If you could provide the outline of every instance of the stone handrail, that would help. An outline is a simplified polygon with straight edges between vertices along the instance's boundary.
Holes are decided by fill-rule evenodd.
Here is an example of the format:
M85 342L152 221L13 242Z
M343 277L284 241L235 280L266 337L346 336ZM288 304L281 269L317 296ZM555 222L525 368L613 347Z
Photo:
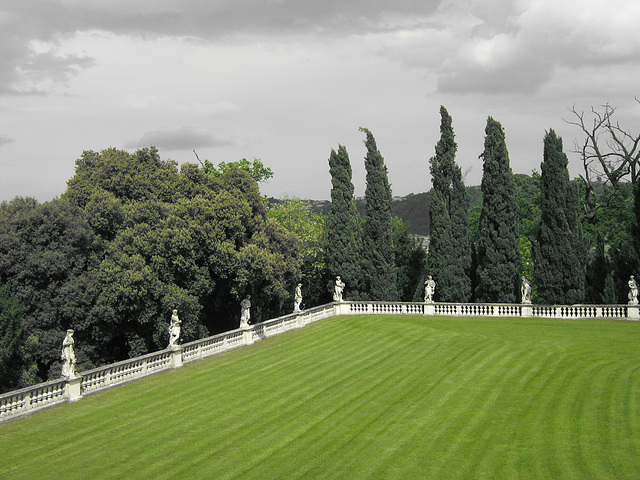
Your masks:
M179 367L183 364L198 360L267 338L293 329L300 328L313 322L336 316L334 304L328 304L252 325L245 329L237 329L187 343L171 348L85 371L72 378L62 378L0 395L0 422L29 414L44 408L66 402L79 400L85 395L128 382L162 371Z
M398 314L479 317L513 317L536 318L575 319L595 319L602 318L626 320L640 320L640 305L557 305L466 303L450 303L446 302L424 303L359 301L345 301L337 305L337 315L379 314Z
M67 380L63 378L50 381L0 395L0 421L28 414L40 409L62 403L68 401L67 388Z
M397 302L345 301L321 306L251 325L246 328L233 330L134 358L85 371L72 378L62 378L0 395L0 422L29 414L35 411L65 402L76 401L89 394L195 361L295 329L303 327L311 323L336 316L372 314L426 315L477 317L509 317L567 319L606 318L626 320L640 320L639 305L583 305L561 306L518 304L421 303Z

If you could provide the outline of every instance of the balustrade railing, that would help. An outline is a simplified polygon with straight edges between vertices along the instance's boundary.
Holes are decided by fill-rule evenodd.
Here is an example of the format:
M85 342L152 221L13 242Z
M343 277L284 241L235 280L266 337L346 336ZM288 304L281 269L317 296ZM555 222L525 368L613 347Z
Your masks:
M65 379L58 379L0 395L0 421L30 413L36 410L62 403L67 402L66 387L67 383Z
M40 409L81 398L85 395L128 382L165 370L173 368L280 334L333 316L370 314L459 316L470 317L512 317L566 319L606 318L628 320L640 320L639 306L615 305L584 305L562 306L511 304L422 303L352 301L324 305L252 325L244 329L238 329L190 342L171 348L83 372L73 378L62 378L0 395L0 422L31 413Z

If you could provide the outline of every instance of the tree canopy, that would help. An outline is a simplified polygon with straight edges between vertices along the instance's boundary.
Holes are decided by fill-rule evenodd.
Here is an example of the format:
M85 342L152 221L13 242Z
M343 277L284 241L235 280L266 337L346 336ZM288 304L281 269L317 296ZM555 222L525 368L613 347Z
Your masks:
M23 331L40 342L37 357L41 379L57 377L60 371L59 350L66 328L76 330L78 368L82 369L163 348L167 345L167 327L171 310L178 309L182 324L181 340L185 341L237 327L239 319L239 300L251 293L255 319L260 320L282 313L283 304L301 274L301 239L267 216L266 208L255 179L239 165L230 165L219 175L211 175L194 164L183 164L179 171L176 162L161 159L156 149L149 148L130 153L120 150L86 151L76 163L76 172L62 198L42 204L30 199L19 199L0 205L0 281L11 281L12 291L24 306Z

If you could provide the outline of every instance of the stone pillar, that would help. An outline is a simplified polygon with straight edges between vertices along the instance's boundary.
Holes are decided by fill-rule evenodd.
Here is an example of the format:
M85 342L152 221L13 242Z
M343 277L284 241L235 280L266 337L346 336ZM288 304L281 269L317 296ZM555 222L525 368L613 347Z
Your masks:
M245 345L250 345L254 343L253 338L253 329L250 327L244 329L243 336L243 340Z
M425 309L424 311L425 315L435 315L435 305L432 303L426 303L425 305Z
M628 320L639 321L640 319L640 306L638 305L629 305L627 308L627 318Z
M182 366L182 357L183 347L179 345L175 345L169 348L171 355L170 367L173 369L178 368Z
M350 306L351 305L340 302L334 302L333 305L334 312L334 316L348 315L350 312Z
M522 311L521 316L524 318L532 318L533 314L533 309L531 304L523 304L521 310Z
M81 392L81 388L82 376L76 376L72 377L66 377L67 382L65 388L65 394L68 402L72 402L79 401L82 397Z

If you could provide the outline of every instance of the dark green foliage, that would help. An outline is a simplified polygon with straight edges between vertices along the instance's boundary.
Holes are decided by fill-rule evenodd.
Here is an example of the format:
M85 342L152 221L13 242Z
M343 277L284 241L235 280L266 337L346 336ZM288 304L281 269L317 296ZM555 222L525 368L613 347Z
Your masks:
M340 275L346 286L344 299L360 299L363 294L362 267L362 260L363 251L361 218L357 211L354 196L354 188L352 182L352 171L346 147L340 145L337 152L332 149L329 160L332 185L331 196L331 205L327 221L327 236L325 254L325 282L327 287L325 300L331 301L330 289L336 276Z
M27 386L32 383L28 378L28 374L34 375L36 367L25 354L25 337L22 330L23 310L17 297L11 293L9 284L0 284L0 393Z
M635 256L635 250L631 242L627 242L619 247L610 247L607 253L610 259L613 273L612 277L613 285L607 283L609 279L605 281L605 296L610 298L612 293L616 300L611 303L626 304L628 301L628 294L629 290L628 283L630 276L638 277L637 270L637 264Z
M586 301L605 304L622 302L626 304L628 289L627 283L629 274L637 276L638 269L636 254L636 248L632 243L637 241L637 235L633 233L635 228L634 185L630 183L620 183L617 189L602 183L592 184L594 200L592 205L582 211L582 230L589 248L586 284ZM580 199L586 203L587 189L584 181L571 182L579 192Z
M552 304L576 304L584 301L586 266L586 250L579 221L579 205L577 193L569 179L568 160L563 151L562 140L552 129L544 137L544 159L542 164L541 191L541 222L538 233L537 246L534 251L535 269L535 282L538 294L544 302Z
M416 287L419 284L422 291L423 276L426 262L426 254L422 247L411 233L409 225L405 223L398 217L393 217L392 222L393 242L395 250L395 262L396 268L397 288L400 301L411 302L414 298Z
M433 186L430 193L430 244L427 262L427 273L433 277L437 284L435 300L442 301L467 302L471 299L471 281L470 277L471 253L469 238L469 200L462 178L461 168L455 162L457 146L452 126L452 120L445 108L440 106L441 121L440 130L441 136L435 148L437 154L430 159L430 169Z
M514 175L516 186L520 223L520 233L532 241L536 238L541 215L540 204L541 194L540 189L541 177L538 172L533 171L531 176L527 175L519 174Z
M101 341L104 332L94 316L99 289L98 280L94 274L97 263L96 238L88 223L84 212L64 199L39 204L33 199L17 198L0 206L0 280L11 283L13 294L17 297L24 310L22 329L26 337L34 337L39 344L36 356L39 369L38 375L43 379L60 377L60 349L67 328L74 328L76 332L78 368L90 368L101 355L97 344L91 340Z
M630 229L631 237L631 242L633 247L636 269L635 267L636 275L640 272L640 181L637 180L633 185L634 205L633 209L634 213L632 224Z
M605 245L602 235L598 235L596 241L596 245L590 250L587 264L586 277L585 299L587 303L600 304L606 304L610 302L605 301L605 285L608 278L611 277L611 282L608 288L613 289L613 277L610 263L605 253ZM614 299L616 294L607 296L613 297L611 303L615 303Z
M175 162L161 160L156 149L150 148L131 153L114 149L84 153L62 199L40 205L33 199L19 199L0 205L0 281L11 281L13 291L24 307L25 351L39 343L36 357L42 379L60 376L60 345L67 328L74 328L79 370L164 348L168 341L167 327L172 309L177 308L182 322L181 342L185 342L212 333L238 327L239 300L247 294L252 296L252 315L254 322L282 314L284 301L300 275L300 239L266 216L266 208L255 179L239 165L229 164L220 175L209 175L195 165L184 164L179 171Z
M366 178L364 244L366 262L365 266L367 290L368 297L373 300L395 301L398 297L396 284L395 259L392 234L392 203L393 199L383 158L377 147L375 139L370 131L364 128L359 129L366 134L365 144L367 149L365 160Z
M500 123L489 117L487 122L484 151L482 155L483 161L483 174L481 186L483 197L483 204L479 224L479 237L477 247L477 277L476 300L480 302L516 302L519 285L518 275L521 261L519 249L519 224L517 198L514 178L510 168L508 152L506 146L504 132Z

